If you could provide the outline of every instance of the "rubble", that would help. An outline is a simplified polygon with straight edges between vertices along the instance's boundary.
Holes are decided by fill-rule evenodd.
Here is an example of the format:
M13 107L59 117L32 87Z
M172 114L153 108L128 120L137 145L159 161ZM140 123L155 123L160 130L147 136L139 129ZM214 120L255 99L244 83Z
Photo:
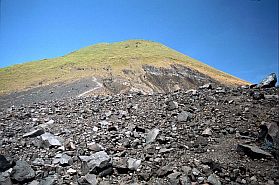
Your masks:
M94 96L46 101L28 105L18 105L0 111L0 184L10 185L15 184L39 185L74 184L175 184L181 185L204 184L216 185L223 184L233 185L242 184L279 184L278 161L278 135L279 109L278 88L233 88L223 87L211 88L205 87L187 92L181 90L171 93L140 94L136 93L107 96Z

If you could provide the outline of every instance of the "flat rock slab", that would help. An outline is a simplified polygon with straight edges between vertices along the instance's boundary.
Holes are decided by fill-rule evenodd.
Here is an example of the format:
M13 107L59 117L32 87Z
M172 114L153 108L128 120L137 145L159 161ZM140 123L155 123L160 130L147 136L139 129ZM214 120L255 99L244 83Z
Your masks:
M49 147L54 146L62 146L61 139L62 141L62 139L58 137L53 135L54 134L49 133L45 133L41 135L41 138L45 145Z
M34 130L23 135L23 138L28 137L34 137L39 136L45 133L46 132L42 129L38 129Z
M245 153L247 155L252 158L271 158L272 156L271 154L257 147L253 146L246 145L242 144L238 144L237 147L237 151Z

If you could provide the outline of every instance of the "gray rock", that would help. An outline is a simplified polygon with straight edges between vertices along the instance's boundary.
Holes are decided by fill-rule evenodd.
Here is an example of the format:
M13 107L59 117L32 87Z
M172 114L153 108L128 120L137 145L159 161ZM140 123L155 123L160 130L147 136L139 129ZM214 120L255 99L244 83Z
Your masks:
M40 158L36 158L32 163L32 165L37 166L44 166L44 160Z
M211 174L208 178L208 182L213 185L221 185L221 183L217 176L215 174Z
M182 112L178 114L177 119L178 122L186 122L191 120L193 116L192 115L190 112L182 111Z
M178 103L174 101L171 101L167 102L167 110L171 111L177 109L178 107Z
M94 143L88 143L87 146L88 149L92 151L97 152L104 150L104 149L101 145Z
M41 135L41 140L43 141L43 145L47 147L56 146L62 146L61 140L62 140L61 138L50 133L45 133Z
M182 166L182 171L183 171L185 175L190 175L192 170L192 168L188 166Z
M189 177L185 175L184 175L180 177L180 184L183 185L192 185L191 181Z
M145 139L147 144L151 143L155 141L158 135L160 130L156 128L155 128L151 130L147 135Z
M161 167L157 172L156 172L158 177L163 177L168 175L172 173L173 171L173 169L168 165L166 166Z
M122 171L127 171L128 167L127 160L126 158L116 157L114 158L113 159L113 168L114 166L117 170Z
M198 87L201 89L212 89L212 84L208 83L209 84L203 84L205 85Z
M212 136L212 130L210 128L206 128L202 133L202 136Z
M257 87L262 88L266 88L275 87L275 86L277 82L277 78L275 73L272 73L269 75L258 84Z
M13 168L11 176L12 179L14 179L19 182L30 180L32 180L35 176L35 172L27 162L25 161L18 160L16 163L16 164Z
M163 148L159 150L159 154L164 153L168 153L172 151L173 150L175 149L172 148Z
M98 182L97 178L95 174L86 174L85 177L86 181L91 185L97 185L98 183Z
M74 175L78 172L74 169L71 168L67 170L67 173L71 175Z
M13 184L10 178L10 174L7 172L2 172L4 173L0 173L0 185L12 185Z
M89 171L95 174L97 174L107 168L112 165L111 159L106 152L102 151L94 153L90 156L79 156L80 159L85 162L88 167Z
M35 180L31 181L28 185L39 185L39 181Z
M40 181L39 185L52 185L56 184L55 181L55 177L53 176L49 176L44 179Z
M197 176L201 173L197 168L193 168L192 170L192 174L196 176Z
M141 160L133 159L134 158L129 158L127 162L128 166L129 169L135 171L138 169L141 164Z
M242 152L249 156L249 157L254 158L270 158L273 156L270 153L266 152L263 150L257 147L253 146L251 146L243 144L238 144L237 146L237 150L238 152Z
M66 154L62 154L61 158L59 160L61 166L69 166L73 164L73 161L71 157Z
M28 137L36 137L41 135L45 133L46 132L42 129L38 129L31 131L23 135L23 138Z
M167 176L169 180L172 185L179 185L180 183L179 176L180 178L181 174L180 172L174 172L172 173Z

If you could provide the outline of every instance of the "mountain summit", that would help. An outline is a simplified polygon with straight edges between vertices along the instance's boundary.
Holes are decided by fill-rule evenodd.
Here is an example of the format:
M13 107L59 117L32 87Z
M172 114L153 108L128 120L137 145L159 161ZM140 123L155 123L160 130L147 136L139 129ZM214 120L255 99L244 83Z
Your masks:
M102 43L83 48L61 57L37 61L29 62L0 69L0 94L6 94L11 92L20 91L37 87L45 87L51 85L77 83L78 80L87 79L96 85L87 91L91 93L112 94L131 91L154 92L170 92L179 89L188 89L195 88L206 83L215 83L221 85L232 86L245 85L249 83L218 70L167 47L159 43L142 40L130 40L128 41L112 43ZM84 95L88 93L85 90Z

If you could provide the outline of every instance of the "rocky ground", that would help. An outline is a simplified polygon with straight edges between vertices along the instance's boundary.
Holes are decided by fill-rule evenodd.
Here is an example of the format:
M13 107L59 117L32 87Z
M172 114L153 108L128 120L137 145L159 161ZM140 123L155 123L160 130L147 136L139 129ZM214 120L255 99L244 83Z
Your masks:
M7 108L12 106L13 105L20 105L25 104L27 105L36 102L46 101L59 99L69 97L76 97L83 94L83 93L91 90L92 89L96 88L97 84L97 82L93 79L95 78L84 78L73 82L63 83L58 83L39 87L33 88L23 91L15 92L5 95L0 96L0 108Z
M63 83L47 84L41 84L22 91L17 91L3 95L0 94L0 108L7 108L13 105L20 105L25 104L27 105L35 102L39 102L59 99L71 97L78 97L92 95L92 94L105 95L120 94L132 92L157 93L166 93L181 89L188 89L197 88L202 85L207 83L220 84L219 82L195 70L193 70L184 66L176 64L177 65L172 65L168 68L149 66L151 65L144 65L142 69L145 74L139 73L133 70L123 70L124 77L114 76L108 73L106 77L93 77L84 78L74 81L68 81ZM107 69L108 71L102 73L107 73L111 69Z
M197 90L181 91L164 94L143 95L139 93L135 94L73 98L40 102L24 106L15 106L7 108L1 110L0 117L0 181L0 185L21 184L37 185L68 184L166 184L192 185L205 184L217 185L224 184L279 184L278 157L279 91L278 87L264 89L252 88L230 88L205 86Z

